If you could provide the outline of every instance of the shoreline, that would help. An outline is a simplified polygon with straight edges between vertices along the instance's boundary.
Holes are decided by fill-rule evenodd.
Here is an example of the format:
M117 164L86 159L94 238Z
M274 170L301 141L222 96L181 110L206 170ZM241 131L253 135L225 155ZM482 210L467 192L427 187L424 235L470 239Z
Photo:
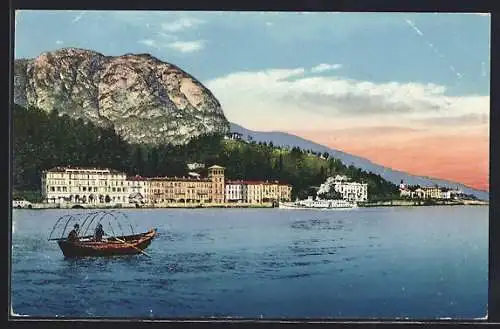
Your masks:
M433 201L429 202L423 201L416 201L396 200L387 201L369 202L357 206L361 208L386 207L424 207L441 206L445 207L456 206L489 206L489 201L478 201L469 200L453 201Z
M63 204L34 203L29 207L14 207L11 209L23 210L38 210L61 209L84 209L108 210L125 209L280 209L278 206L274 207L272 203L253 204L235 203L213 204L193 204L175 203L156 205L142 205L138 207L134 204L99 205ZM394 200L390 201L367 202L357 206L360 208L375 208L398 207L433 207L440 206L444 207L457 206L489 206L489 202L485 201L469 201L449 202L443 201L439 202L427 203L420 201L411 201Z
M235 203L213 204L206 203L204 204L194 204L176 203L153 205L148 204L137 206L134 204L125 204L105 205L99 204L95 205L91 204L70 204L68 203L64 204L42 203L32 203L30 207L22 207L18 208L14 207L12 209L42 210L57 209L94 209L98 210L129 209L215 209L249 209L270 208L274 208L272 203L252 204Z

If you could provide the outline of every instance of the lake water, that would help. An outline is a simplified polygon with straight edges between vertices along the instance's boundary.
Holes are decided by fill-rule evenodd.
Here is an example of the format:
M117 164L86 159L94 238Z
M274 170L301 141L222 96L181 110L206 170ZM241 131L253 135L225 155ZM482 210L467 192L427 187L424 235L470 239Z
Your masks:
M72 260L65 259L56 243L47 241L49 233L58 217L70 213L79 213L83 210L13 210L12 264L11 291L13 312L35 316L98 317L140 317L165 318L188 317L305 318L392 318L433 319L446 317L464 319L484 317L487 312L488 280L488 207L454 207L365 208L348 211L320 211L265 209L136 209L123 211L136 225L136 231L145 231L151 227L158 228L159 235L146 251L152 258L143 255Z

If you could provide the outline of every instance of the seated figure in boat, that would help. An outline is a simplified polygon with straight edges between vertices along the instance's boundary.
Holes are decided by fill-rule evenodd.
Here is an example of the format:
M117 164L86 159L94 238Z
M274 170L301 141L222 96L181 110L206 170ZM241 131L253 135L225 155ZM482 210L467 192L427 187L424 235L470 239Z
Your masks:
M68 236L68 240L71 241L77 241L79 240L78 236L79 224L77 224L79 223L75 224L73 230L71 230Z
M99 223L96 228L95 231L95 241L102 241L102 239L105 233L103 229L102 224Z

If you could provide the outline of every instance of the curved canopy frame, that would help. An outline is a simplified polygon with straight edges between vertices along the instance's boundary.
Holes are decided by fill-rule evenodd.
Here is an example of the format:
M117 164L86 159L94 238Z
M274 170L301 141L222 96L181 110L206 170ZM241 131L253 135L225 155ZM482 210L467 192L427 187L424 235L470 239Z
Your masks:
M107 235L118 236L134 235L134 229L127 215L119 211L113 210L103 210L99 211L64 215L57 220L49 236L49 240L53 239L52 237L60 236L54 239L65 239L67 235L73 228L74 224L79 224L80 228L80 236L83 237L92 236L95 228L100 223Z

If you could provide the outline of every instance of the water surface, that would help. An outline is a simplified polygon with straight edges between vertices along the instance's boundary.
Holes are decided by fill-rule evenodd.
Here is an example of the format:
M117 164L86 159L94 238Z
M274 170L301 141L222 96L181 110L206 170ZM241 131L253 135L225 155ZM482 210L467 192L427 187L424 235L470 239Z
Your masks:
M12 306L15 313L35 316L108 317L159 317L164 318L213 316L226 317L277 318L393 318L431 319L447 317L465 319L485 317L487 310L488 274L488 207L448 207L380 208L365 208L348 211L253 209L138 209L123 210L136 225L135 231L145 231L152 226L158 228L159 235L146 251L152 258L141 255L109 258L65 259L56 243L46 241L57 217L70 213L79 213L83 210L13 210L12 273Z

